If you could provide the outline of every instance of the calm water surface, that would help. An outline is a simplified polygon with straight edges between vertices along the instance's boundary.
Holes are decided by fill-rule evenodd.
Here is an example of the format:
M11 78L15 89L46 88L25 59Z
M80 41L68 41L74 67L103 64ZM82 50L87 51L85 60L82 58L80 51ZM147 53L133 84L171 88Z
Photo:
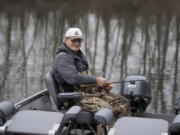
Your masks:
M51 66L54 58L56 49L63 40L64 32L70 27L80 27L84 34L84 38L82 48L88 59L91 71L96 75L100 75L111 81L121 81L128 75L144 75L151 80L152 86L152 93L153 99L151 104L148 108L148 112L166 112L170 113L176 100L180 95L180 76L179 72L180 60L180 8L180 2L176 0L174 2L158 0L145 0L147 1L137 0L131 1L115 0L111 1L101 0L81 0L77 1L51 0L44 1L40 0L28 1L19 0L15 1L9 0L0 0L0 100L9 100L16 102L37 92L45 89L44 79L44 75L51 70ZM113 91L119 93L121 85L115 83Z

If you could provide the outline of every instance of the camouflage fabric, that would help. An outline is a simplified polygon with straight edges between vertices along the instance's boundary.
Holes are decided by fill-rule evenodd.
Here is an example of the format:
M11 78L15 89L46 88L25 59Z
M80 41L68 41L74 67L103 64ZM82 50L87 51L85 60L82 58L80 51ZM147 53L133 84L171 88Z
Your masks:
M93 113L94 113L100 109L103 108L108 108L112 109L116 118L116 119L123 116L129 116L130 114L130 108L128 100L124 97L120 95L117 95L111 92L107 92L103 89L96 85L87 85L79 88L75 88L75 90L83 95L83 99L81 100L80 104L83 108L84 109L89 111Z
M123 116L129 116L130 114L130 106L128 100L124 97L120 95L117 95L111 92L107 92L102 88L95 84L91 84L93 85L81 85L80 87L76 87L74 88L75 90L83 95L83 99L81 100L80 104L82 107L82 108L91 112L94 113L100 109L103 108L109 108L113 110L115 116L115 120L116 119ZM90 72L88 71L86 71L81 74L90 74Z

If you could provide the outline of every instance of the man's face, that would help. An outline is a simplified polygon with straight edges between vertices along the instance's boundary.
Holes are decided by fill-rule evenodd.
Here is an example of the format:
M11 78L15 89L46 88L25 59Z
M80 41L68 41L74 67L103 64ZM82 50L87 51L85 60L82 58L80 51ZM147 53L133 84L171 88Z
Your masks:
M71 51L76 52L80 49L81 45L82 39L77 39L79 38L71 40L70 38L65 38L65 42L67 46Z

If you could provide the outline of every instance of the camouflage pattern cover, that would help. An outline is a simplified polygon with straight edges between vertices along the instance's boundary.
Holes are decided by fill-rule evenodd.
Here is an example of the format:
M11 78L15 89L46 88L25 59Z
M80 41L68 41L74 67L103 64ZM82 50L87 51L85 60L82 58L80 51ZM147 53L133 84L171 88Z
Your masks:
M81 100L80 104L83 108L84 109L89 111L93 113L94 113L100 109L103 108L109 108L113 110L115 117L115 119L119 119L117 118L124 116L129 116L130 114L130 106L128 100L124 97L120 95L117 95L111 92L107 92L102 88L95 84L90 84L92 85L82 85L79 87L74 87L75 91L80 93L83 95L83 99ZM89 71L85 71L81 73L84 74L90 74L90 72Z

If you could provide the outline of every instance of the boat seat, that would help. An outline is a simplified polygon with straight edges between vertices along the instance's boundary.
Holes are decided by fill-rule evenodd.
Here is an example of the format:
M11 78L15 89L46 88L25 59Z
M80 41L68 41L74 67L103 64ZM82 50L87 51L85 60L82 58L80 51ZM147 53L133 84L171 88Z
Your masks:
M51 134L51 135L59 133L61 133L61 132L65 125L66 124L70 121L74 121L81 110L81 107L77 106L73 106L63 115L62 113L58 112L50 112L35 110L25 110L17 112L12 118L5 123L5 125L0 127L0 134L2 134L4 130L4 134L20 134L43 135L47 135Z
M82 100L82 96L81 94L76 92L60 93L60 91L58 87L57 82L54 80L53 75L51 72L48 72L45 76L45 81L48 92L49 90L49 94L50 94L58 109L60 110L64 103L65 102L69 102L70 106L74 105L71 103L75 103L73 104L80 102L81 98ZM80 114L78 119L79 123L84 124L90 124L95 123L93 117L92 113L86 111L82 111Z
M93 124L97 122L101 123L103 125L109 125L112 121L114 116L112 110L107 108L103 108L99 110L93 115L91 115L93 114L87 111L84 111L82 110L77 118L77 122L81 124Z
M170 127L170 134L173 135L180 135L180 115L177 115L174 119Z
M113 135L168 135L168 133L169 123L167 121L160 119L141 118L134 117L122 117L116 121L114 125L110 130L108 134Z
M94 114L94 119L98 122L102 124L104 126L108 125L112 122L114 115L113 116L113 111L112 110L107 108L102 108L104 109L101 109Z
M0 126L4 124L14 113L15 112L15 108L13 103L9 101L3 101L1 102L0 103Z
M53 100L59 110L60 110L63 105L64 107L68 108L74 105L79 102L80 102L81 98L82 100L82 96L81 94L76 92L64 93L60 93L60 91L58 87L57 83L53 78L53 74L50 72L48 72L45 76L45 82L47 89ZM64 103L68 103L68 106L66 107Z

